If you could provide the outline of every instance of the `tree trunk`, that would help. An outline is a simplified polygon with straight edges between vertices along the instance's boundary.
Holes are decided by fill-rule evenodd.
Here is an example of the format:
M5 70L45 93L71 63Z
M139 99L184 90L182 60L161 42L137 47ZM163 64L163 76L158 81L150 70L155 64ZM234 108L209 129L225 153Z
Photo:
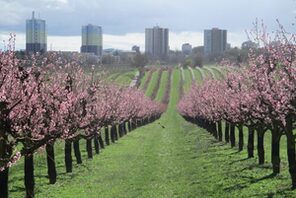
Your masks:
M99 134L98 137L100 148L104 149L104 143L100 132L100 136Z
M218 133L219 141L222 141L223 137L222 136L222 122L220 121L218 121Z
M225 140L228 144L229 140L229 123L227 122L225 122Z
M127 133L126 122L124 122L123 125L123 129L125 136Z
M0 193L1 197L6 198L8 198L8 182L9 168L4 169L6 170L0 171Z
M248 129L248 158L253 158L254 156L254 129L251 125Z
M113 129L114 137L115 141L118 141L118 133L117 126L115 125L113 125Z
M110 133L111 137L111 142L114 143L115 143L115 137L114 126L111 126L111 127L110 131L111 129Z
M295 146L295 138L293 134L293 121L290 115L289 117L288 115L286 127L287 143L287 152L288 156L289 172L291 177L292 183L292 189L296 189L296 169Z
M76 140L73 142L74 152L76 158L77 164L82 164L81 152L80 151L79 139L77 140Z
M231 147L235 147L235 124L231 123L230 126L230 137Z
M123 136L122 123L118 125L118 133L120 138Z
M99 152L100 149L99 148L99 142L98 135L96 132L93 139L94 139L94 141L95 153L98 154L99 154L100 150Z
M49 181L50 184L55 184L56 182L57 173L56 168L55 160L54 147L54 143L48 143L46 146L47 162L48 173Z
M239 151L242 151L243 150L244 142L243 129L243 125L241 124L240 123L238 127L239 133L239 140L238 144L239 148Z
M128 132L131 132L131 121L128 121Z
M262 128L263 127L259 127L257 130L257 139L258 143L257 144L257 149L259 162L260 166L262 164L264 164L265 160L264 142L264 132Z
M109 128L107 127L105 127L105 141L106 145L110 145L109 136Z
M280 135L278 129L273 129L272 132L272 147L271 158L273 169L273 174L276 175L280 173Z
M92 147L92 139L87 139L86 141L86 145L87 155L89 159L92 159L93 158Z
M67 173L71 173L72 171L72 150L71 141L67 140L65 142L65 161L66 171Z
M33 155L25 155L24 173L24 181L26 192L26 198L33 198L34 196L34 188L35 184L34 177L34 164Z

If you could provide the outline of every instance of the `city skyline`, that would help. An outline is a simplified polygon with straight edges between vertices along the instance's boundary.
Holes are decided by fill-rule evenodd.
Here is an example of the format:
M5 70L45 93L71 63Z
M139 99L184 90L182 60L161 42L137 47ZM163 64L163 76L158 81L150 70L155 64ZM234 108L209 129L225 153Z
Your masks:
M183 2L166 0L160 1L153 0L149 1L111 1L105 2L98 0L90 0L86 2L79 0L42 0L36 1L32 0L14 1L0 0L3 9L0 21L0 39L5 40L11 31L17 33L17 49L25 49L25 35L24 20L29 17L32 10L36 10L36 16L40 16L47 21L48 29L48 48L52 47L54 50L79 51L80 47L80 27L85 24L91 23L101 25L104 29L104 48L117 48L126 50L130 49L132 45L138 45L144 50L145 35L144 28L158 25L170 28L170 50L181 49L182 43L189 43L195 46L203 45L203 30L215 27L228 30L228 40L231 45L240 47L241 43L247 39L245 31L253 28L252 24L256 19L263 20L268 27L270 31L277 29L276 19L278 18L288 31L294 28L290 25L295 22L296 4L294 0L287 0L276 2L272 2L265 0L258 1L254 0L244 0L240 1L228 0L218 4L213 0L207 1L198 1L188 0ZM2 44L0 48L4 48Z

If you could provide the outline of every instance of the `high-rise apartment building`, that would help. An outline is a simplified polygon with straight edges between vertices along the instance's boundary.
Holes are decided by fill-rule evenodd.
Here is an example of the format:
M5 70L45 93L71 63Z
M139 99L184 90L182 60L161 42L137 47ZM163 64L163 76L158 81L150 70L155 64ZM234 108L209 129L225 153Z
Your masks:
M47 41L46 24L45 20L37 19L35 18L34 13L33 11L32 14L32 19L30 19L26 20L26 52L29 53L34 53L38 52L43 53L47 51Z
M184 43L182 46L182 53L185 55L190 55L192 52L192 45L191 45L188 43Z
M82 40L81 53L92 53L98 56L102 56L102 27L89 24L86 26L82 26Z
M166 28L161 28L157 26L156 27L150 28L146 28L145 31L145 51L146 55L155 59L162 59L162 60L167 58L169 50L169 30Z
M204 53L206 56L215 55L213 56L218 55L222 53L226 50L227 44L227 30L221 30L217 28L214 28L210 30L204 30Z

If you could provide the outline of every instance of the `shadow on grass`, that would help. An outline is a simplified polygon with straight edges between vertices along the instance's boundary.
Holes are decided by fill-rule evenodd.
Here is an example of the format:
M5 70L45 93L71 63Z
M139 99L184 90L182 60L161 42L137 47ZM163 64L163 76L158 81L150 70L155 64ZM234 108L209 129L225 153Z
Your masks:
M250 159L252 158L250 158L246 157L248 158L238 159L240 160L235 160L229 163L229 165L232 165L236 163L246 161Z
M231 187L224 188L224 191L229 192L237 190L240 190L248 187L253 184L255 184L261 181L269 179L272 179L278 175L272 173L272 174L267 175L260 178L256 178L247 176L242 176L242 178L245 178L249 181L247 181L230 186ZM282 192L286 191L283 188Z

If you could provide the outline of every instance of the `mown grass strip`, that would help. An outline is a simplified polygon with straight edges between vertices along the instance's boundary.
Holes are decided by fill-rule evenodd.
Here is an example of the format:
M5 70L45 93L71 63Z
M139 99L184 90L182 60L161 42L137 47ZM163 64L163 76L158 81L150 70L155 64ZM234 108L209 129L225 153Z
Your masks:
M150 79L149 84L146 90L145 94L150 97L151 97L154 89L157 84L158 76L159 76L159 72L158 70L154 72L153 72L151 77L151 81Z
M150 70L147 75L147 78L146 78L142 87L142 89L145 93L146 92L151 80L152 76L154 72L154 70Z
M193 82L191 72L189 69L184 69L184 78L185 76L184 82L184 86L183 84L184 88L184 93L186 94L189 90L192 84L192 80Z
M155 99L156 101L161 102L161 101L165 94L168 78L169 72L167 71L163 71L162 74L160 82L160 84L157 95Z
M160 85L161 81L162 73L163 73L163 69L160 69L158 72L158 74L155 87L154 87L151 95L151 99L154 100L156 97L159 90Z

